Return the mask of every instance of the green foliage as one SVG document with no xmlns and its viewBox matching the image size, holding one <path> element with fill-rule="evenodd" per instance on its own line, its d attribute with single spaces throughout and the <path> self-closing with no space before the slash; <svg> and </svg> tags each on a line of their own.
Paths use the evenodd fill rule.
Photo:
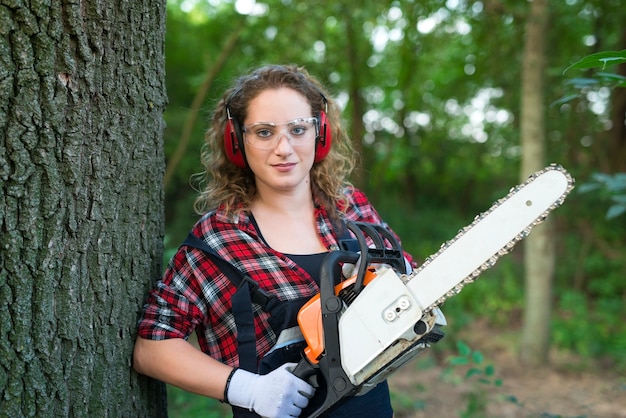
<svg viewBox="0 0 626 418">
<path fill-rule="evenodd" d="M 498 388 L 502 386 L 502 380 L 495 376 L 495 367 L 491 364 L 485 364 L 485 359 L 482 353 L 477 350 L 473 350 L 465 343 L 461 341 L 457 341 L 457 348 L 458 354 L 448 359 L 449 366 L 442 372 L 444 380 L 452 382 L 469 384 L 472 387 L 467 396 L 467 402 L 466 409 L 460 412 L 460 417 L 464 418 L 479 417 L 483 417 L 487 416 L 487 407 L 490 393 L 494 388 Z M 459 374 L 459 370 L 465 370 Z"/>
<path fill-rule="evenodd" d="M 445 376 L 454 373 L 456 366 L 469 366 L 463 375 L 463 379 L 468 379 L 472 378 L 480 383 L 500 387 L 503 380 L 494 378 L 495 369 L 492 364 L 485 365 L 485 359 L 483 353 L 477 350 L 472 350 L 469 345 L 462 341 L 456 343 L 458 354 L 449 358 L 447 361 L 449 365 L 454 367 L 449 367 L 443 371 Z"/>
<path fill-rule="evenodd" d="M 459 322 L 458 327 L 470 326 L 476 317 L 485 318 L 490 326 L 497 328 L 505 328 L 519 323 L 524 298 L 523 279 L 523 272 L 520 264 L 515 258 L 516 253 L 506 256 L 499 260 L 496 266 L 486 271 L 471 285 L 466 286 L 460 294 L 445 304 L 444 309 L 447 315 L 451 316 L 453 322 Z"/>
<path fill-rule="evenodd" d="M 579 193 L 585 193 L 594 192 L 599 199 L 611 202 L 606 214 L 606 219 L 608 220 L 626 213 L 626 173 L 617 173 L 612 175 L 601 173 L 593 173 L 589 182 L 582 184 L 579 188 Z"/>
<path fill-rule="evenodd" d="M 163 263 L 164 269 L 167 267 L 168 263 L 173 256 L 174 256 L 177 251 L 178 247 L 178 242 L 180 242 L 181 241 L 172 242 L 172 241 L 168 235 L 167 234 L 164 238 L 164 242 Z"/>
<path fill-rule="evenodd" d="M 187 392 L 174 386 L 167 386 L 168 398 L 168 414 L 170 418 L 220 418 L 231 415 L 231 411 L 229 406 L 216 400 Z"/>
<path fill-rule="evenodd" d="M 482 352 L 473 349 L 466 343 L 459 340 L 456 344 L 456 354 L 447 359 L 448 366 L 442 371 L 442 380 L 459 385 L 463 384 L 470 388 L 467 394 L 465 409 L 459 412 L 459 418 L 483 418 L 489 416 L 487 408 L 490 402 L 507 402 L 515 405 L 524 416 L 535 416 L 555 418 L 563 416 L 545 412 L 537 412 L 533 405 L 526 405 L 518 400 L 514 394 L 502 394 L 503 380 L 497 377 L 496 370 L 492 363 L 487 362 Z M 584 418 L 583 414 L 577 418 Z"/>
<path fill-rule="evenodd" d="M 564 75 L 569 69 L 581 69 L 600 68 L 603 70 L 608 66 L 618 65 L 626 62 L 626 50 L 620 51 L 604 51 L 588 55 L 566 68 L 563 72 Z M 623 83 L 622 87 L 626 87 L 626 78 L 622 77 L 618 77 Z"/>
<path fill-rule="evenodd" d="M 407 391 L 391 391 L 390 395 L 392 406 L 394 411 L 394 415 L 401 416 L 408 415 L 417 411 L 423 411 L 426 407 L 426 401 L 415 394 L 423 393 L 427 390 L 424 384 L 415 382 L 412 387 L 412 388 Z"/>
<path fill-rule="evenodd" d="M 621 302 L 612 297 L 601 298 L 592 302 L 579 292 L 567 291 L 559 298 L 557 309 L 558 313 L 553 320 L 553 336 L 555 343 L 559 346 L 573 351 L 586 358 L 611 357 L 617 370 L 626 370 L 626 362 L 624 362 L 622 353 L 626 351 L 626 328 L 623 322 L 623 307 Z"/>
</svg>

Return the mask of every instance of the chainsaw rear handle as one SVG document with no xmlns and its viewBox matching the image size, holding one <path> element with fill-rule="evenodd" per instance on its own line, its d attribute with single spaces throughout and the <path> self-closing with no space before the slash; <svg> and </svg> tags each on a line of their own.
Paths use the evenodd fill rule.
<svg viewBox="0 0 626 418">
<path fill-rule="evenodd" d="M 317 378 L 319 371 L 319 365 L 310 363 L 304 354 L 301 359 L 296 366 L 292 371 L 294 375 L 317 389 L 319 386 L 319 382 Z"/>
</svg>

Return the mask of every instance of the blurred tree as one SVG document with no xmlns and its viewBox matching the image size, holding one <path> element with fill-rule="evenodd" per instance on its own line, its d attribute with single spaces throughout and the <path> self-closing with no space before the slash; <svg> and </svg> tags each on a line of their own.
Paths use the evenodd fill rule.
<svg viewBox="0 0 626 418">
<path fill-rule="evenodd" d="M 526 31 L 524 39 L 524 54 L 522 62 L 520 136 L 522 153 L 521 164 L 521 177 L 523 181 L 532 173 L 541 169 L 545 164 L 545 133 L 546 129 L 545 114 L 546 109 L 544 91 L 546 65 L 545 44 L 550 11 L 547 0 L 534 0 L 529 6 L 529 11 L 526 20 Z M 551 225 L 552 219 L 550 218 L 534 228 L 532 233 L 524 242 L 525 292 L 523 326 L 519 352 L 522 363 L 535 366 L 545 364 L 548 360 L 550 333 L 550 323 L 552 300 L 552 288 L 555 260 L 555 239 Z"/>
<path fill-rule="evenodd" d="M 164 61 L 165 2 L 131 3 L 105 3 L 87 0 L 80 2 L 62 0 L 54 2 L 1 2 L 0 10 L 0 206 L 0 417 L 79 417 L 155 417 L 167 415 L 164 385 L 133 373 L 131 363 L 136 320 L 147 288 L 161 274 L 163 237 L 163 188 L 162 113 L 166 104 Z"/>
</svg>

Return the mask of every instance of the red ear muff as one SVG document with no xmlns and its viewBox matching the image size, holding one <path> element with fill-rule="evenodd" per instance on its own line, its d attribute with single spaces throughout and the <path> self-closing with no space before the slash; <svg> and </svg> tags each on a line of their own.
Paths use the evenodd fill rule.
<svg viewBox="0 0 626 418">
<path fill-rule="evenodd" d="M 331 128 L 324 111 L 320 111 L 318 117 L 318 135 L 316 139 L 316 143 L 315 156 L 314 162 L 318 162 L 324 159 L 329 152 L 331 147 L 332 139 L 332 132 Z"/>
<path fill-rule="evenodd" d="M 240 88 L 233 93 L 227 101 L 226 106 L 227 119 L 224 134 L 224 148 L 226 157 L 235 165 L 240 168 L 247 168 L 248 166 L 245 155 L 245 151 L 241 127 L 236 119 L 231 115 L 229 105 L 230 99 L 242 89 Z M 325 111 L 321 110 L 317 116 L 318 123 L 317 130 L 317 136 L 315 142 L 315 155 L 314 162 L 318 162 L 324 159 L 330 150 L 332 142 L 332 131 L 326 115 Z M 324 95 L 320 92 L 322 99 L 327 108 L 327 101 Z"/>
<path fill-rule="evenodd" d="M 236 120 L 230 116 L 230 111 L 227 109 L 228 118 L 224 133 L 224 148 L 226 157 L 234 164 L 238 167 L 243 168 L 247 168 L 242 134 L 239 125 Z"/>
</svg>

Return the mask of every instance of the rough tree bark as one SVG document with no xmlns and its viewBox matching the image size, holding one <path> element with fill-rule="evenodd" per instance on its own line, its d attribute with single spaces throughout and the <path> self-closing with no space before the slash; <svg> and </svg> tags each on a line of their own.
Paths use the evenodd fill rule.
<svg viewBox="0 0 626 418">
<path fill-rule="evenodd" d="M 521 119 L 520 121 L 522 154 L 521 177 L 524 181 L 531 173 L 542 168 L 545 163 L 545 120 L 544 73 L 546 65 L 545 44 L 549 12 L 547 0 L 535 0 L 529 4 L 530 12 L 527 18 L 522 69 Z M 547 362 L 550 342 L 550 327 L 552 288 L 555 258 L 554 241 L 551 233 L 550 218 L 535 228 L 528 238 L 524 240 L 525 292 L 525 304 L 519 357 L 523 364 L 537 366 Z"/>
<path fill-rule="evenodd" d="M 163 385 L 135 374 L 130 367 L 136 319 L 148 286 L 160 275 L 162 266 L 164 156 L 162 148 L 163 112 L 166 102 L 164 75 L 165 2 L 105 2 L 100 0 L 31 2 L 0 0 L 0 417 L 157 417 L 167 415 Z"/>
</svg>

